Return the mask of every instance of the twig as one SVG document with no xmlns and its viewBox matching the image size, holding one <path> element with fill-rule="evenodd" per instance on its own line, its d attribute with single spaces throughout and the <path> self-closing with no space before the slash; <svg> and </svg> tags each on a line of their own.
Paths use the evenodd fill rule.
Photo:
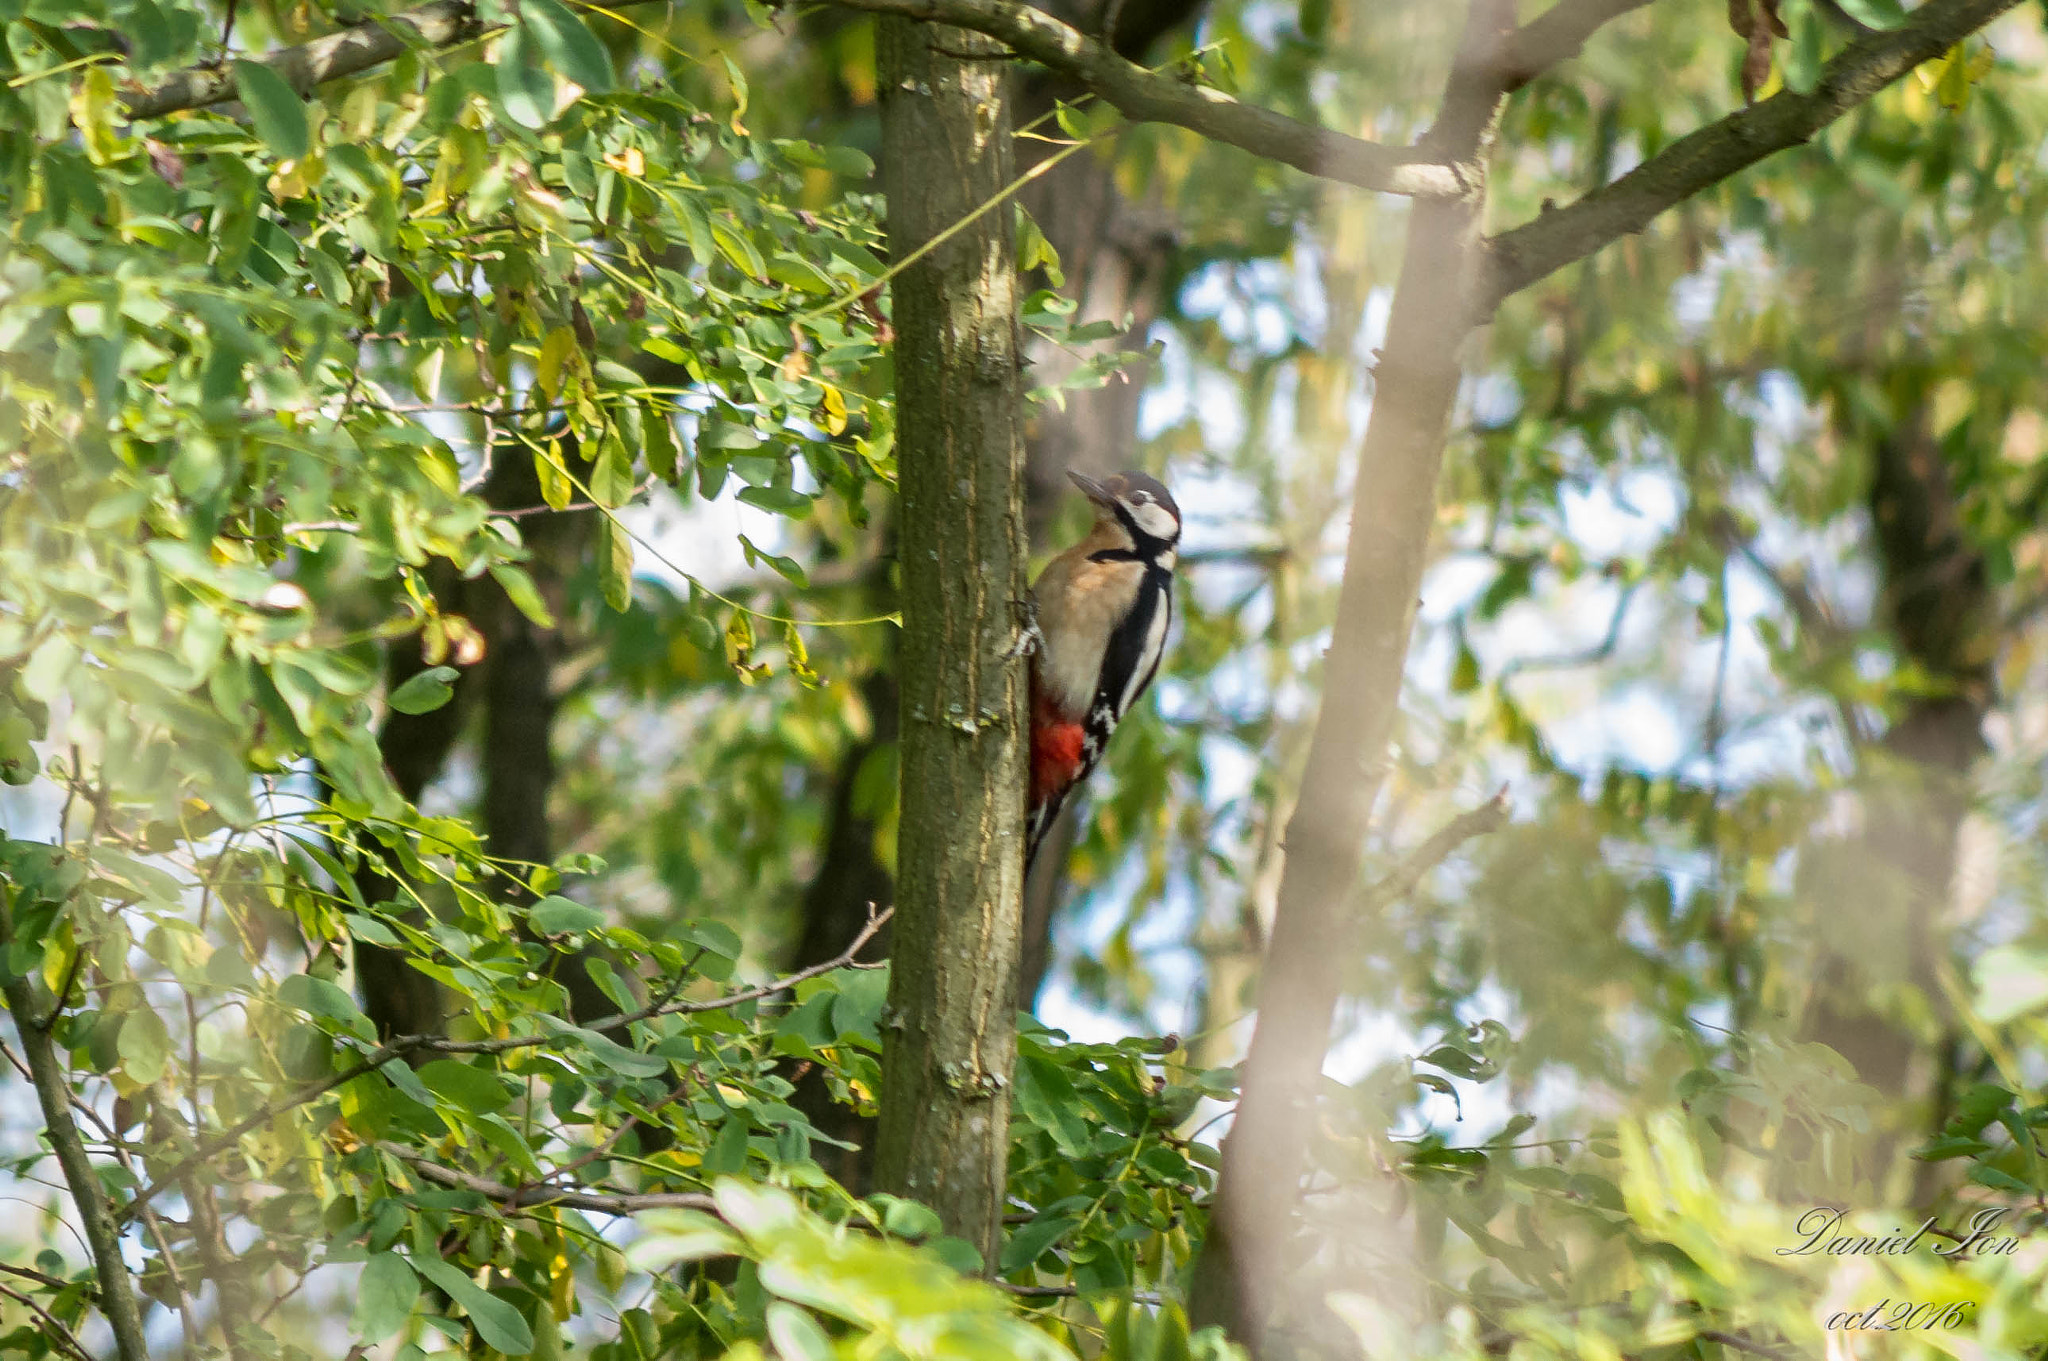
<svg viewBox="0 0 2048 1361">
<path fill-rule="evenodd" d="M 1564 0 L 1511 34 L 1502 58 L 1502 88 L 1513 93 L 1550 68 L 1579 55 L 1588 37 L 1612 20 L 1652 2 L 1648 0 Z"/>
<path fill-rule="evenodd" d="M 847 8 L 946 24 L 972 30 L 1006 43 L 1024 57 L 1079 81 L 1132 121 L 1173 124 L 1324 178 L 1382 192 L 1423 197 L 1454 197 L 1465 193 L 1466 179 L 1459 169 L 1418 148 L 1389 146 L 1321 128 L 1126 60 L 1109 45 L 1019 0 L 833 0 Z"/>
<path fill-rule="evenodd" d="M 68 1327 L 58 1320 L 31 1297 L 0 1284 L 0 1295 L 14 1300 L 35 1314 L 47 1336 L 79 1361 L 94 1361 L 91 1356 Z"/>
<path fill-rule="evenodd" d="M 1476 291 L 1474 321 L 1488 319 L 1504 299 L 1555 271 L 1588 256 L 1622 236 L 1639 232 L 1660 213 L 1779 151 L 1800 144 L 1919 65 L 1938 56 L 2018 4 L 2018 0 L 1928 0 L 1896 28 L 1859 37 L 1825 66 L 1813 91 L 1803 95 L 1789 88 L 1683 137 L 1614 182 L 1486 242 L 1485 276 Z"/>
<path fill-rule="evenodd" d="M 1009 1294 L 1023 1298 L 1080 1298 L 1084 1293 L 1079 1287 L 1071 1285 L 1022 1285 L 998 1280 L 993 1283 Z M 1136 1291 L 1126 1293 L 1110 1290 L 1089 1292 L 1095 1294 L 1113 1294 L 1136 1303 L 1155 1306 L 1163 1303 L 1163 1296 L 1158 1292 Z"/>
<path fill-rule="evenodd" d="M 1700 1340 L 1717 1343 L 1741 1351 L 1758 1355 L 1776 1357 L 1788 1354 L 1787 1349 L 1752 1339 L 1742 1335 L 1719 1330 L 1701 1330 L 1694 1335 Z"/>
<path fill-rule="evenodd" d="M 397 35 L 399 24 L 414 29 L 414 40 L 432 48 L 446 48 L 482 36 L 487 30 L 469 0 L 438 0 L 380 20 L 371 20 L 305 44 L 284 49 L 260 60 L 296 91 L 306 92 L 322 83 L 350 76 L 395 58 L 407 50 L 408 42 Z M 224 66 L 195 66 L 172 74 L 154 87 L 123 101 L 129 118 L 138 121 L 233 100 L 239 97 L 232 71 Z"/>
<path fill-rule="evenodd" d="M 715 1200 L 705 1193 L 599 1193 L 581 1189 L 546 1186 L 514 1187 L 440 1165 L 412 1150 L 380 1141 L 372 1147 L 411 1166 L 422 1178 L 448 1188 L 469 1191 L 513 1209 L 557 1206 L 623 1216 L 650 1209 L 682 1208 L 719 1214 Z"/>
<path fill-rule="evenodd" d="M 1502 667 L 1499 679 L 1504 683 L 1519 673 L 1567 669 L 1595 665 L 1611 658 L 1617 650 L 1628 613 L 1640 585 L 1632 582 L 1622 586 L 1601 642 L 1580 651 L 1512 659 Z"/>
<path fill-rule="evenodd" d="M 120 1361 L 147 1361 L 148 1352 L 139 1309 L 131 1279 L 120 1251 L 119 1231 L 69 1108 L 69 1090 L 49 1035 L 30 1022 L 34 1003 L 26 981 L 13 981 L 3 987 L 7 1009 L 13 1014 L 44 1121 L 44 1134 L 60 1166 L 85 1233 L 99 1283 L 101 1311 L 113 1334 Z M 0 939 L 11 939 L 14 924 L 0 911 Z"/>
<path fill-rule="evenodd" d="M 1439 865 L 1464 842 L 1497 830 L 1509 821 L 1511 809 L 1507 786 L 1503 785 L 1492 798 L 1477 808 L 1460 815 L 1440 829 L 1414 851 L 1392 872 L 1369 887 L 1362 896 L 1360 916 L 1375 914 L 1411 891 L 1424 875 Z"/>
<path fill-rule="evenodd" d="M 0 1262 L 0 1272 L 31 1280 L 55 1290 L 69 1289 L 74 1283 L 33 1269 Z M 96 1298 L 96 1294 L 90 1292 L 88 1298 Z"/>
<path fill-rule="evenodd" d="M 228 1148 L 244 1134 L 396 1059 L 418 1052 L 494 1054 L 555 1043 L 564 1038 L 559 1034 L 519 1036 L 487 1041 L 451 1041 L 423 1034 L 397 1037 L 341 1073 L 319 1081 L 202 1141 L 190 1156 L 134 1196 L 120 1211 L 122 1219 L 140 1210 L 192 1166 Z M 893 915 L 893 908 L 874 913 L 841 955 L 755 988 L 703 1001 L 674 1000 L 592 1022 L 588 1031 L 616 1030 L 663 1015 L 701 1013 L 733 1007 L 775 995 L 802 982 L 842 968 L 869 969 L 883 966 L 855 962 L 858 954 Z"/>
</svg>

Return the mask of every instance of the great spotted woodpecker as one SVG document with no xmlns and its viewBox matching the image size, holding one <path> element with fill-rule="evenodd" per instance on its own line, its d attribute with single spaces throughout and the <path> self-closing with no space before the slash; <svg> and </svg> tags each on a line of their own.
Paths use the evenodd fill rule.
<svg viewBox="0 0 2048 1361">
<path fill-rule="evenodd" d="M 1116 724 L 1128 713 L 1157 673 L 1172 616 L 1172 586 L 1182 519 L 1173 497 L 1158 480 L 1138 472 L 1123 472 L 1098 481 L 1072 472 L 1067 475 L 1096 507 L 1090 534 L 1049 563 L 1031 588 L 1040 643 L 1031 660 L 1031 775 L 1027 824 L 1027 868 L 1071 790 L 1094 769 Z"/>
</svg>

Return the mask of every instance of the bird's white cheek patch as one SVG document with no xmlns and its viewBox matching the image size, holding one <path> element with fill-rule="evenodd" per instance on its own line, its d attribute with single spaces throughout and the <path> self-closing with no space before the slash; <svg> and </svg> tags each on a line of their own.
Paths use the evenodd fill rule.
<svg viewBox="0 0 2048 1361">
<path fill-rule="evenodd" d="M 1131 512 L 1133 520 L 1141 531 L 1153 538 L 1171 540 L 1177 536 L 1178 524 L 1174 516 L 1163 507 L 1155 503 L 1137 505 Z"/>
</svg>

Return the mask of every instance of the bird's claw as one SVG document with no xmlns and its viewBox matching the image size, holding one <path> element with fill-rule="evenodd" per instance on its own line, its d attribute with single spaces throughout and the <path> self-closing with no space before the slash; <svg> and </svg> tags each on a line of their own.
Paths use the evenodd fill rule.
<svg viewBox="0 0 2048 1361">
<path fill-rule="evenodd" d="M 1043 649 L 1045 641 L 1038 625 L 1035 601 L 1028 596 L 1011 602 L 1018 619 L 1018 634 L 1014 642 L 1005 655 L 1005 659 L 1015 659 L 1029 656 Z"/>
</svg>

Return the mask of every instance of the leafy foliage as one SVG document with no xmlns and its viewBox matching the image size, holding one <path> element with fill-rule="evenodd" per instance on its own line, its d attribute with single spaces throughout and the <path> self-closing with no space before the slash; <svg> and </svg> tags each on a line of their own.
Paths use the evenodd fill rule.
<svg viewBox="0 0 2048 1361">
<path fill-rule="evenodd" d="M 665 20 L 537 0 L 481 11 L 484 36 L 302 95 L 251 55 L 335 27 L 325 7 L 226 12 L 184 2 L 10 3 L 0 96 L 0 725 L 4 972 L 20 1045 L 49 1044 L 161 1338 L 248 1355 L 372 1354 L 1224 1357 L 1184 1313 L 1245 1006 L 1333 600 L 1344 481 L 1404 217 L 1396 206 L 1332 201 L 1237 154 L 1069 107 L 1053 123 L 1181 229 L 1146 454 L 1198 491 L 1184 622 L 1159 709 L 1132 720 L 1095 791 L 1061 935 L 1069 991 L 1166 1038 L 1099 1043 L 1038 1025 L 1020 1043 L 1009 1236 L 991 1286 L 921 1207 L 849 1188 L 828 1108 L 874 1113 L 883 974 L 837 967 L 775 989 L 742 962 L 786 944 L 839 762 L 887 860 L 894 765 L 864 680 L 889 664 L 885 499 L 894 470 L 878 237 L 863 144 L 875 90 L 867 29 L 789 33 L 686 5 Z M 2033 1255 L 1788 1254 L 1820 1200 L 1852 1207 L 1832 1234 L 1872 1236 L 2004 1210 L 1993 1236 L 2036 1232 L 2041 1169 L 2040 654 L 2040 90 L 2004 33 L 1959 49 L 1824 136 L 1503 310 L 1466 400 L 1377 863 L 1388 867 L 1458 795 L 1514 779 L 1525 821 L 1471 849 L 1344 943 L 1352 995 L 1403 1030 L 1324 1085 L 1304 1232 L 1282 1250 L 1307 1307 L 1288 1341 L 1324 1355 L 1698 1356 L 1817 1345 L 1829 1314 L 1888 1300 L 1928 1304 L 1906 1345 L 2026 1355 L 2044 1328 Z M 1637 14 L 1510 104 L 1495 168 L 1494 212 L 1518 221 L 1779 81 L 1801 89 L 1854 21 L 1886 27 L 1896 6 L 1782 2 L 1702 22 L 1698 6 Z M 564 855 L 544 865 L 493 857 L 452 794 L 417 808 L 391 787 L 376 720 L 452 713 L 483 634 L 447 602 L 446 579 L 492 580 L 529 620 L 577 629 L 562 726 Z M 1455 16 L 1436 6 L 1379 19 L 1221 4 L 1172 59 L 1250 99 L 1399 141 L 1424 125 Z M 1993 721 L 1954 818 L 2000 865 L 1910 960 L 1842 987 L 1927 1070 L 1909 1103 L 1870 1087 L 1802 1024 L 1845 920 L 1871 955 L 1911 956 L 1899 830 L 1944 801 L 1879 779 L 1915 757 L 1891 738 L 1959 699 Z M 1901 611 L 1872 492 L 1887 442 L 1913 429 L 1946 476 L 1962 591 Z M 0 1351 L 57 1356 L 100 1315 L 92 1267 L 57 1214 L 10 1221 Z M 446 1034 L 379 1035 L 349 965 L 372 945 L 454 1000 Z M 689 567 L 643 512 L 729 497 L 749 508 L 740 584 Z M 226 57 L 239 105 L 129 121 L 132 91 L 210 56 Z M 1025 316 L 1050 344 L 1101 343 L 1035 224 L 1019 256 L 1048 279 Z M 542 509 L 595 525 L 587 564 L 535 558 Z M 4 1151 L 20 1192 L 53 1166 L 15 1124 Z M 564 975 L 587 968 L 617 1012 L 573 1017 Z M 380 691 L 381 653 L 416 646 L 426 669 Z M 536 505 L 493 496 L 512 466 L 534 471 Z M 1127 356 L 1109 352 L 1062 381 L 1101 382 Z"/>
</svg>

